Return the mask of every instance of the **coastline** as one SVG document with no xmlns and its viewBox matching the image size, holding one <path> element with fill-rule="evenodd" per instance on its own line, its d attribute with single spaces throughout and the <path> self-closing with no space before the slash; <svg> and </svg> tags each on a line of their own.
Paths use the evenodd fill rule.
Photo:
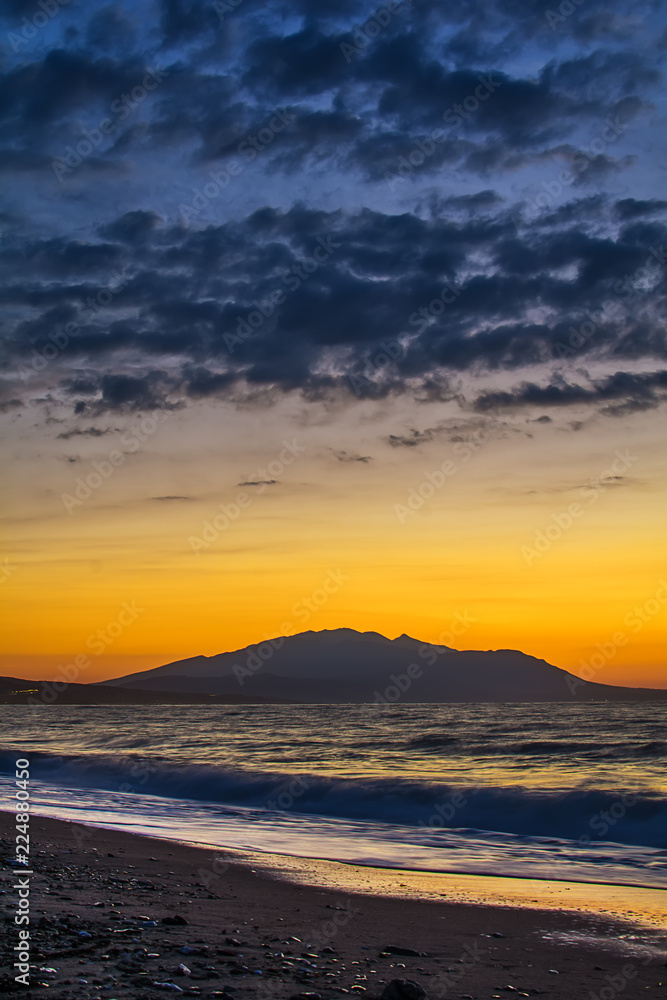
<svg viewBox="0 0 667 1000">
<path fill-rule="evenodd" d="M 34 816 L 30 823 L 32 874 L 30 889 L 33 962 L 57 972 L 32 975 L 50 983 L 50 994 L 56 998 L 106 996 L 158 996 L 153 982 L 168 982 L 190 995 L 221 996 L 229 987 L 228 1000 L 245 1000 L 246 996 L 282 999 L 315 992 L 324 1000 L 351 992 L 378 998 L 391 978 L 409 978 L 421 983 L 428 997 L 494 997 L 511 993 L 569 998 L 600 996 L 600 991 L 615 989 L 614 995 L 648 995 L 667 979 L 667 938 L 659 930 L 663 891 L 409 872 L 214 849 Z M 4 969 L 18 930 L 13 923 L 15 872 L 5 866 L 3 878 L 5 924 Z M 0 812 L 3 859 L 12 857 L 13 815 Z M 379 955 L 388 945 L 423 953 L 419 956 Z M 5 972 L 3 990 L 25 990 Z M 163 919 L 177 916 L 188 923 L 162 924 Z M 179 975 L 178 966 L 187 962 L 191 975 Z"/>
</svg>

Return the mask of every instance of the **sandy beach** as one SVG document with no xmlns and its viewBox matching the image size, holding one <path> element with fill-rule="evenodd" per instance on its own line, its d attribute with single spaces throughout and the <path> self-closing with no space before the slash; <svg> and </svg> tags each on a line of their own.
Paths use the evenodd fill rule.
<svg viewBox="0 0 667 1000">
<path fill-rule="evenodd" d="M 516 995 L 581 1000 L 663 996 L 667 992 L 666 937 L 659 929 L 661 892 L 619 889 L 608 899 L 627 900 L 635 921 L 605 915 L 604 887 L 538 885 L 517 880 L 451 876 L 435 877 L 328 863 L 235 854 L 33 816 L 30 829 L 32 870 L 30 880 L 31 990 L 46 989 L 53 998 L 156 997 L 163 992 L 237 1000 L 299 997 L 325 1000 L 356 993 L 378 999 L 392 979 L 418 982 L 427 997 L 488 998 Z M 13 856 L 14 833 L 8 813 L 2 813 L 2 835 L 4 923 L 1 991 L 25 995 L 26 987 L 14 982 L 13 949 L 18 944 L 16 875 L 7 863 Z"/>
</svg>

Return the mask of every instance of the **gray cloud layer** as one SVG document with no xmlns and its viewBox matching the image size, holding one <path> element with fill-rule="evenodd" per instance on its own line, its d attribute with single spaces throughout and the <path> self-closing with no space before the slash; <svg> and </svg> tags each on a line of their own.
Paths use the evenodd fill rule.
<svg viewBox="0 0 667 1000">
<path fill-rule="evenodd" d="M 614 145 L 629 127 L 642 131 L 660 90 L 660 50 L 643 45 L 648 16 L 641 5 L 586 5 L 553 32 L 538 2 L 404 3 L 375 33 L 354 4 L 279 3 L 269 10 L 249 0 L 221 18 L 212 3 L 163 0 L 157 18 L 152 7 L 91 6 L 82 25 L 64 8 L 48 30 L 24 39 L 34 8 L 15 0 L 3 15 L 11 55 L 0 78 L 0 155 L 9 184 L 34 176 L 88 220 L 72 231 L 63 223 L 47 235 L 31 216 L 31 200 L 20 209 L 7 199 L 0 256 L 7 321 L 1 335 L 6 362 L 15 375 L 6 403 L 12 406 L 37 377 L 84 418 L 106 412 L 180 406 L 202 398 L 233 398 L 237 393 L 299 391 L 314 399 L 334 392 L 374 398 L 402 392 L 423 399 L 454 398 L 453 379 L 499 373 L 516 388 L 485 390 L 467 403 L 477 410 L 593 404 L 612 416 L 658 405 L 665 395 L 665 201 L 604 189 L 609 180 L 635 168 L 638 156 Z M 203 206 L 171 219 L 145 194 L 139 204 L 123 205 L 123 180 L 139 164 L 167 164 L 177 186 L 182 176 L 200 176 Z M 260 157 L 267 181 L 265 207 L 211 223 L 206 202 L 225 203 L 225 189 L 206 194 L 207 171 L 247 169 Z M 371 208 L 324 209 L 293 198 L 285 208 L 282 180 L 319 173 L 323 185 L 374 191 Z M 541 201 L 523 202 L 506 187 L 520 169 L 546 177 Z M 443 177 L 468 177 L 470 193 L 447 195 Z M 410 207 L 379 206 L 397 190 Z M 90 154 L 75 153 L 84 134 L 92 135 Z M 587 375 L 589 365 L 605 366 L 607 375 Z M 54 160 L 68 167 L 58 180 Z"/>
</svg>

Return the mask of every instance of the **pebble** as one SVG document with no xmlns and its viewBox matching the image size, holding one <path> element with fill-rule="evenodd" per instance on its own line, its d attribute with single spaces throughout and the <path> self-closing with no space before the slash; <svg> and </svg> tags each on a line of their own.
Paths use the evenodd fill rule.
<svg viewBox="0 0 667 1000">
<path fill-rule="evenodd" d="M 426 996 L 425 990 L 417 983 L 411 980 L 401 979 L 393 979 L 384 989 L 381 1000 L 423 1000 Z"/>
<path fill-rule="evenodd" d="M 406 957 L 426 957 L 426 954 L 409 948 L 394 946 L 388 946 L 383 949 L 382 954 L 387 954 Z"/>
</svg>

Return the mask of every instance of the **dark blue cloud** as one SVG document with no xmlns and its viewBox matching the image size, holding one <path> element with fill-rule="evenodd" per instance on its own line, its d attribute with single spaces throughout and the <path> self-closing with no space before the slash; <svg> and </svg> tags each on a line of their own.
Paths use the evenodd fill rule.
<svg viewBox="0 0 667 1000">
<path fill-rule="evenodd" d="M 246 392 L 363 395 L 413 394 L 417 399 L 454 398 L 453 381 L 501 372 L 520 388 L 480 392 L 475 407 L 592 405 L 614 414 L 660 403 L 664 362 L 666 202 L 660 199 L 659 131 L 653 127 L 661 95 L 660 50 L 648 42 L 663 36 L 665 13 L 633 2 L 583 5 L 555 24 L 538 0 L 406 1 L 387 14 L 351 2 L 259 1 L 160 0 L 157 4 L 93 3 L 82 12 L 64 7 L 44 28 L 33 24 L 36 6 L 12 0 L 1 15 L 10 43 L 0 77 L 0 159 L 3 165 L 2 301 L 9 309 L 1 340 L 5 357 L 17 376 L 8 398 L 17 399 L 35 377 L 83 414 L 167 406 Z M 562 376 L 562 368 L 594 363 L 610 372 L 593 383 Z M 537 367 L 543 378 L 523 377 Z M 152 72 L 157 86 L 142 86 Z"/>
</svg>

